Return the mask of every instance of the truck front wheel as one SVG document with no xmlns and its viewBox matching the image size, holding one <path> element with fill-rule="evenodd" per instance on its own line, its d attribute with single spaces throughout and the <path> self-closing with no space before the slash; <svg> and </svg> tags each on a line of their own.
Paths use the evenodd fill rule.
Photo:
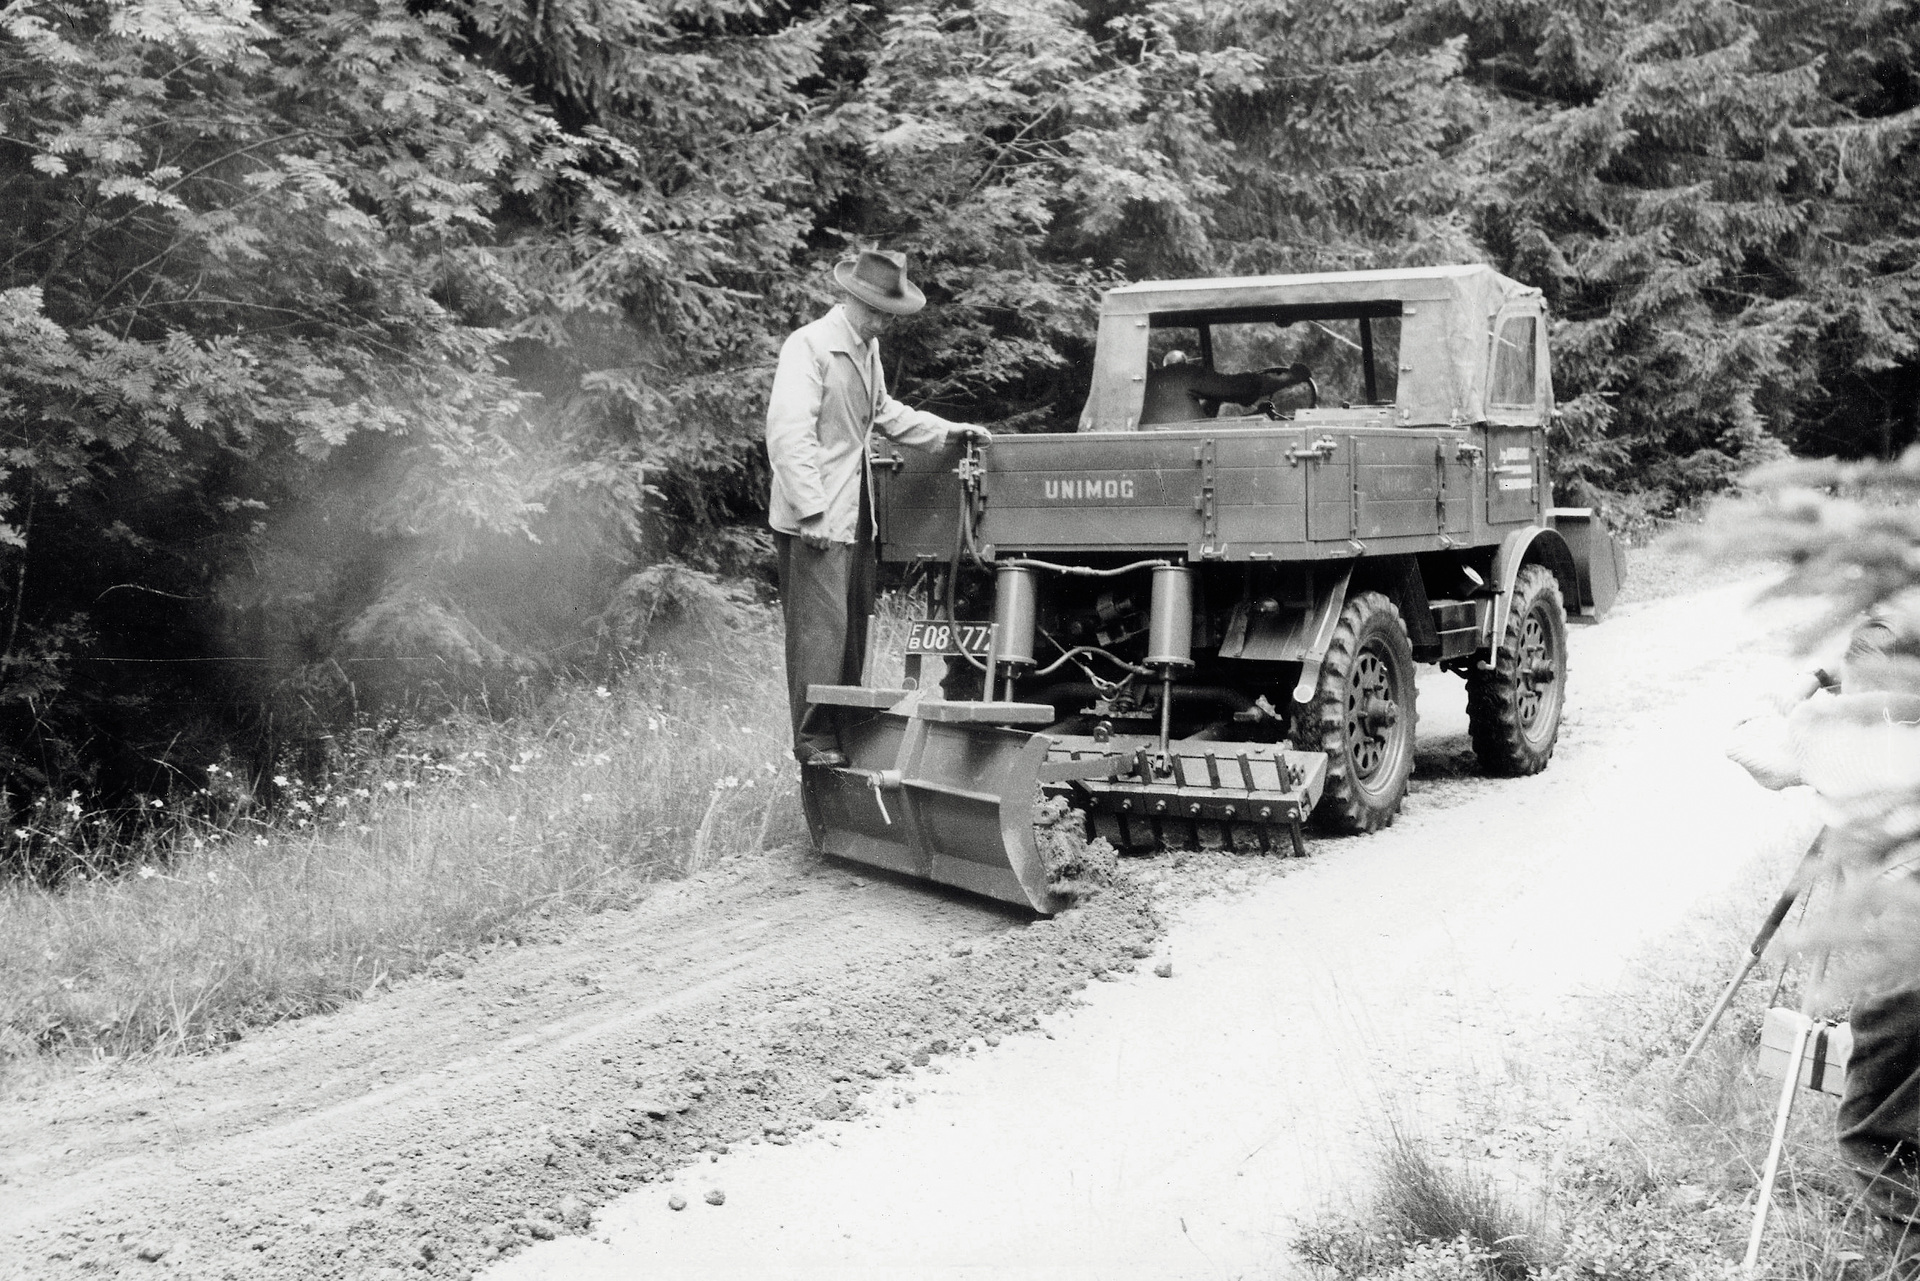
<svg viewBox="0 0 1920 1281">
<path fill-rule="evenodd" d="M 1563 600 L 1558 581 L 1546 567 L 1536 564 L 1523 567 L 1517 577 L 1504 635 L 1497 638 L 1490 664 L 1475 664 L 1467 673 L 1469 729 L 1475 751 L 1483 771 L 1496 776 L 1522 776 L 1542 772 L 1553 754 L 1564 706 L 1567 665 L 1567 631 Z"/>
<path fill-rule="evenodd" d="M 1380 592 L 1363 592 L 1346 602 L 1321 668 L 1314 700 L 1296 714 L 1294 744 L 1301 750 L 1326 752 L 1329 760 L 1325 789 L 1312 815 L 1317 825 L 1330 830 L 1353 833 L 1373 831 L 1390 825 L 1401 806 L 1413 764 L 1416 711 L 1415 667 L 1407 629 L 1395 604 Z"/>
</svg>

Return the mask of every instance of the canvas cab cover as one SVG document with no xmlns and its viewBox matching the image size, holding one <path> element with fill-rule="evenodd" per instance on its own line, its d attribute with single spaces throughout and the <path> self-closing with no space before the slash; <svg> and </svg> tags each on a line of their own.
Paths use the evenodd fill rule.
<svg viewBox="0 0 1920 1281">
<path fill-rule="evenodd" d="M 1460 426 L 1474 422 L 1543 425 L 1552 405 L 1542 294 L 1481 264 L 1376 271 L 1141 282 L 1111 290 L 1102 301 L 1092 388 L 1080 422 L 1080 431 L 1140 431 L 1148 379 L 1172 361 L 1227 372 L 1303 365 L 1313 373 L 1318 406 L 1373 406 L 1402 426 Z M 1272 403 L 1282 417 L 1306 403 L 1281 392 Z M 1222 417 L 1250 413 L 1247 407 L 1220 406 Z"/>
</svg>

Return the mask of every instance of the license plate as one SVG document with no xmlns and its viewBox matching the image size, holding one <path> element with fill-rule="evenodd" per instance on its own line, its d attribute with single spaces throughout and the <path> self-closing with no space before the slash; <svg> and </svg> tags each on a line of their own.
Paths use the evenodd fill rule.
<svg viewBox="0 0 1920 1281">
<path fill-rule="evenodd" d="M 908 653 L 940 655 L 970 655 L 984 658 L 990 650 L 994 625 L 987 622 L 960 622 L 951 624 L 935 620 L 918 620 L 910 624 L 905 648 Z"/>
</svg>

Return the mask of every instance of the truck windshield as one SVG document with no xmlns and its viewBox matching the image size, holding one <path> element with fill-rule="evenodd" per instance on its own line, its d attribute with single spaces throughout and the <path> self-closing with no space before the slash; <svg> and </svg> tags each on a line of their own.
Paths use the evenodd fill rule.
<svg viewBox="0 0 1920 1281">
<path fill-rule="evenodd" d="M 1396 402 L 1402 320 L 1375 304 L 1360 315 L 1329 315 L 1330 307 L 1266 318 L 1246 314 L 1173 314 L 1154 317 L 1149 335 L 1144 399 L 1139 423 L 1148 426 L 1256 414 L 1268 408 L 1282 418 L 1307 405 L 1332 406 L 1392 405 Z M 1301 372 L 1313 382 L 1307 389 Z"/>
<path fill-rule="evenodd" d="M 1368 319 L 1313 319 L 1284 324 L 1257 322 L 1217 324 L 1210 327 L 1214 368 L 1225 373 L 1305 364 L 1317 384 L 1321 405 L 1393 404 L 1396 395 L 1400 329 L 1399 317 L 1377 317 Z M 1371 354 L 1371 381 L 1366 357 Z"/>
</svg>

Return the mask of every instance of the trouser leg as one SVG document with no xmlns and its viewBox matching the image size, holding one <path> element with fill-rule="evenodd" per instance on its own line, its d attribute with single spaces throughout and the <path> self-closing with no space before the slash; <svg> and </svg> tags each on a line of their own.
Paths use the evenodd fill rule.
<svg viewBox="0 0 1920 1281">
<path fill-rule="evenodd" d="M 1858 996 L 1849 1017 L 1854 1042 L 1848 1060 L 1846 1091 L 1836 1116 L 1836 1136 L 1845 1162 L 1860 1184 L 1869 1210 L 1882 1219 L 1920 1232 L 1920 986 Z"/>
<path fill-rule="evenodd" d="M 837 543 L 818 550 L 807 547 L 798 536 L 775 533 L 784 628 L 787 683 L 795 756 L 804 761 L 817 749 L 837 747 L 831 734 L 801 733 L 808 706 L 807 689 L 810 684 L 843 684 L 849 641 L 849 577 L 853 548 Z"/>
<path fill-rule="evenodd" d="M 876 595 L 877 565 L 874 552 L 873 531 L 867 492 L 863 484 L 855 540 L 849 556 L 845 610 L 846 636 L 841 662 L 840 684 L 855 685 L 863 683 L 868 630 Z"/>
</svg>

